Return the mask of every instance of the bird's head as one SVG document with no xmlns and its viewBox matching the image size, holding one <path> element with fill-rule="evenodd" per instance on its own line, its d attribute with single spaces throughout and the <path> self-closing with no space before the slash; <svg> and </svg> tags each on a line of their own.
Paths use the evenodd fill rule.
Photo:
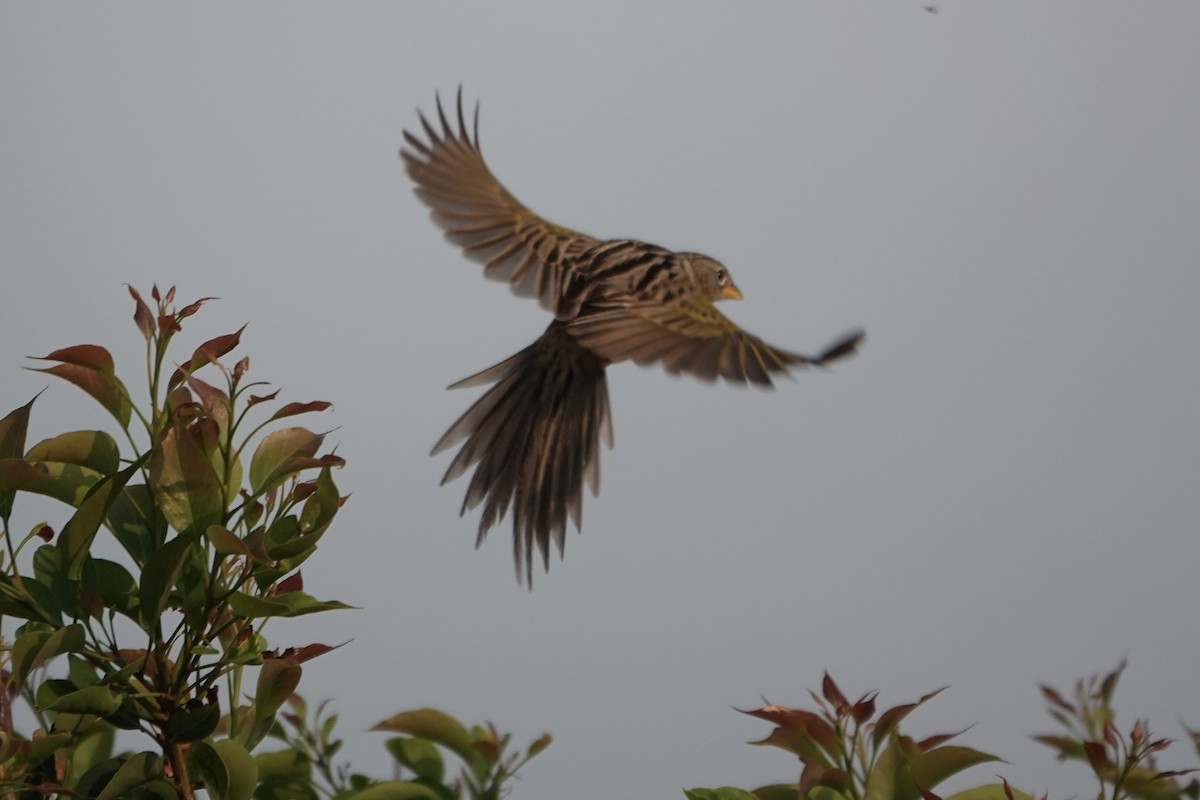
<svg viewBox="0 0 1200 800">
<path fill-rule="evenodd" d="M 696 276 L 697 283 L 703 294 L 715 301 L 725 299 L 741 300 L 743 296 L 733 282 L 728 270 L 724 265 L 712 258 L 696 253 L 683 254 L 688 260 Z"/>
</svg>

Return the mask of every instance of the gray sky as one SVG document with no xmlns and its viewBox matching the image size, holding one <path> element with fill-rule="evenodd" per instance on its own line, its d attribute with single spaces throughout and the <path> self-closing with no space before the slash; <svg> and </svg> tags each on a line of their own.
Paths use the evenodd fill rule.
<svg viewBox="0 0 1200 800">
<path fill-rule="evenodd" d="M 327 430 L 350 465 L 335 477 L 354 497 L 304 573 L 308 591 L 364 608 L 270 627 L 273 644 L 354 642 L 306 666 L 303 694 L 335 699 L 355 767 L 386 776 L 383 736 L 359 732 L 396 710 L 434 704 L 473 722 L 491 718 L 525 742 L 549 729 L 557 741 L 528 768 L 517 794 L 531 800 L 572 796 L 681 797 L 682 786 L 752 785 L 796 776 L 789 755 L 743 744 L 769 728 L 730 709 L 760 701 L 802 705 L 827 668 L 850 693 L 879 688 L 890 705 L 948 683 L 953 687 L 910 721 L 918 735 L 976 724 L 961 740 L 1012 762 L 969 772 L 959 786 L 1003 774 L 1019 786 L 1065 796 L 1091 789 L 1084 767 L 1056 764 L 1028 735 L 1050 729 L 1035 684 L 1063 684 L 1131 657 L 1118 697 L 1124 727 L 1142 715 L 1163 735 L 1198 725 L 1196 599 L 1200 384 L 1194 365 L 1200 291 L 1199 6 L 1193 2 L 952 2 L 829 2 L 764 4 L 513 3 L 484 8 L 434 4 L 4 4 L 0 9 L 0 258 L 4 266 L 0 343 L 4 412 L 27 401 L 48 379 L 19 369 L 26 357 L 84 341 L 111 346 L 128 381 L 138 376 L 142 350 L 123 285 L 178 284 L 181 298 L 221 296 L 190 322 L 181 350 L 250 321 L 243 341 L 257 378 L 283 387 L 286 400 L 331 399 L 337 410 L 306 423 Z M 870 334 L 860 357 L 766 393 L 708 385 L 622 364 L 609 371 L 617 447 L 604 455 L 602 497 L 585 501 L 584 530 L 529 594 L 515 584 L 507 525 L 474 552 L 475 516 L 457 517 L 465 482 L 437 488 L 448 457 L 428 458 L 429 447 L 478 392 L 443 387 L 526 346 L 548 321 L 535 303 L 513 297 L 445 243 L 413 195 L 396 154 L 402 130 L 460 83 L 482 103 L 482 146 L 492 168 L 521 200 L 550 219 L 601 236 L 628 236 L 713 255 L 728 265 L 747 299 L 725 309 L 737 322 L 781 347 L 812 351 L 854 325 Z M 36 406 L 30 442 L 59 430 L 106 423 L 78 391 L 53 382 Z M 1165 766 L 1195 763 L 1179 744 Z"/>
</svg>

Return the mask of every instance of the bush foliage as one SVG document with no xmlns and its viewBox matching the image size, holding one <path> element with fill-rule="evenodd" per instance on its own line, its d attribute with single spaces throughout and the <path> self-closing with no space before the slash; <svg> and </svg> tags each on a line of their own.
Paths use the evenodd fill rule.
<svg viewBox="0 0 1200 800">
<path fill-rule="evenodd" d="M 115 431 L 69 430 L 25 447 L 35 397 L 0 420 L 0 784 L 2 798 L 191 799 L 202 789 L 213 800 L 284 799 L 427 800 L 499 800 L 518 771 L 551 743 L 547 734 L 520 750 L 491 724 L 469 727 L 435 708 L 404 711 L 377 724 L 400 777 L 381 781 L 352 771 L 337 759 L 336 716 L 308 706 L 297 692 L 305 663 L 337 647 L 318 642 L 272 646 L 264 633 L 268 620 L 349 608 L 305 593 L 301 569 L 330 530 L 344 502 L 332 475 L 345 461 L 325 448 L 324 436 L 292 423 L 294 418 L 327 411 L 329 401 L 278 403 L 278 393 L 248 379 L 250 359 L 227 360 L 241 345 L 241 330 L 207 339 L 173 370 L 167 354 L 184 325 L 211 297 L 176 308 L 173 290 L 153 289 L 150 306 L 133 287 L 134 322 L 145 342 L 144 388 L 131 395 L 107 349 L 90 343 L 54 350 L 34 370 L 65 379 L 99 403 L 115 421 Z M 827 674 L 812 710 L 770 705 L 744 712 L 774 726 L 758 744 L 782 748 L 801 763 L 796 781 L 747 789 L 689 789 L 690 800 L 935 800 L 934 788 L 963 770 L 1000 759 L 955 742 L 957 733 L 914 738 L 900 728 L 909 715 L 942 691 L 880 711 L 874 691 L 852 701 Z M 1086 763 L 1099 785 L 1098 798 L 1200 798 L 1192 771 L 1159 770 L 1155 759 L 1172 741 L 1153 736 L 1144 720 L 1119 729 L 1111 701 L 1124 664 L 1106 675 L 1079 681 L 1067 695 L 1045 686 L 1041 690 L 1060 732 L 1035 737 L 1064 759 Z M 41 521 L 13 530 L 13 510 L 21 493 L 52 497 L 68 509 L 60 527 Z M 1029 800 L 1004 779 L 954 793 L 949 800 Z M 14 727 L 14 701 L 28 706 L 36 728 L 24 735 Z M 118 730 L 136 747 L 117 752 Z M 1186 733 L 1200 752 L 1200 731 Z"/>
</svg>

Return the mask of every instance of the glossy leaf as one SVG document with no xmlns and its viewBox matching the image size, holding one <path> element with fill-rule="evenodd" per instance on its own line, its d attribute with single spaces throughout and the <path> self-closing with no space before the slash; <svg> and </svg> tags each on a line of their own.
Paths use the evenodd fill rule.
<svg viewBox="0 0 1200 800">
<path fill-rule="evenodd" d="M 116 538 L 138 565 L 144 565 L 152 552 L 165 541 L 168 530 L 166 523 L 155 506 L 150 489 L 144 484 L 126 485 L 126 489 L 113 502 L 107 515 L 106 522 Z"/>
<path fill-rule="evenodd" d="M 423 738 L 395 737 L 387 741 L 386 748 L 396 761 L 413 772 L 419 778 L 441 783 L 444 777 L 444 762 L 436 746 L 431 742 Z"/>
<path fill-rule="evenodd" d="M 250 618 L 279 617 L 294 617 L 323 611 L 355 608 L 338 601 L 319 601 L 304 592 L 293 592 L 268 598 L 258 597 L 241 592 L 233 592 L 228 601 L 231 609 L 235 615 Z"/>
<path fill-rule="evenodd" d="M 217 448 L 217 425 L 211 418 L 202 418 L 190 424 L 178 423 L 171 425 L 158 445 L 153 449 L 150 460 L 150 484 L 159 507 L 168 524 L 177 531 L 205 531 L 209 525 L 221 524 L 225 501 L 225 491 L 222 479 L 214 465 L 214 459 L 221 459 Z"/>
<path fill-rule="evenodd" d="M 15 688 L 19 690 L 31 671 L 55 656 L 81 650 L 84 644 L 84 627 L 78 623 L 51 631 L 35 630 L 19 634 L 13 642 L 11 654 L 11 669 Z"/>
<path fill-rule="evenodd" d="M 960 746 L 944 746 L 921 754 L 911 761 L 909 771 L 912 781 L 926 789 L 932 789 L 949 777 L 969 767 L 988 762 L 1001 761 L 998 757 L 971 748 Z"/>
<path fill-rule="evenodd" d="M 110 474 L 119 468 L 119 450 L 114 439 L 104 431 L 83 430 L 65 433 L 43 440 L 31 447 L 24 457 L 28 460 L 34 462 L 40 461 L 59 462 L 87 467 L 101 474 Z"/>
<path fill-rule="evenodd" d="M 344 800 L 443 800 L 433 789 L 418 783 L 407 781 L 385 781 L 371 785 L 365 789 L 348 795 Z"/>
<path fill-rule="evenodd" d="M 193 709 L 185 708 L 177 708 L 171 714 L 166 728 L 173 741 L 180 742 L 193 742 L 207 737 L 213 733 L 220 719 L 221 713 L 220 706 L 214 703 Z"/>
<path fill-rule="evenodd" d="M 225 555 L 243 556 L 249 558 L 255 558 L 244 540 L 228 529 L 219 525 L 210 525 L 205 532 L 206 537 L 217 553 Z"/>
<path fill-rule="evenodd" d="M 162 758 L 150 752 L 141 752 L 128 757 L 116 771 L 103 790 L 98 796 L 96 800 L 118 800 L 129 797 L 133 790 L 162 776 Z"/>
<path fill-rule="evenodd" d="M 71 382 L 94 398 L 116 419 L 123 429 L 127 429 L 132 411 L 127 390 L 115 375 L 112 357 L 106 349 L 92 345 L 80 345 L 54 351 L 47 356 L 35 360 L 63 362 L 51 367 L 35 368 L 31 370 L 57 376 Z"/>
<path fill-rule="evenodd" d="M 256 495 L 282 483 L 291 476 L 304 469 L 323 466 L 339 466 L 342 460 L 331 455 L 316 459 L 317 451 L 323 442 L 324 436 L 300 427 L 290 427 L 271 432 L 260 442 L 251 459 L 249 477 L 252 490 Z"/>
<path fill-rule="evenodd" d="M 29 418 L 32 406 L 38 397 L 36 396 L 28 403 L 14 410 L 0 420 L 0 519 L 7 520 L 11 514 L 15 492 L 23 482 L 22 477 L 33 478 L 32 474 L 22 463 Z M 11 462 L 6 467 L 3 462 Z"/>
<path fill-rule="evenodd" d="M 126 284 L 127 288 L 135 303 L 134 321 L 139 331 L 148 342 L 152 339 L 155 329 L 153 313 L 141 296 L 133 286 Z"/>
<path fill-rule="evenodd" d="M 181 534 L 156 550 L 147 561 L 142 573 L 139 589 L 140 612 L 143 625 L 152 630 L 167 604 L 172 589 L 194 544 L 193 539 L 185 534 Z"/>
<path fill-rule="evenodd" d="M 1005 785 L 1001 784 L 986 784 L 961 791 L 947 797 L 946 800 L 1033 800 L 1029 794 L 1008 787 L 1007 792 Z"/>
<path fill-rule="evenodd" d="M 684 794 L 688 800 L 758 800 L 753 794 L 744 790 L 732 787 L 722 787 L 713 789 L 699 789 L 685 790 Z"/>
<path fill-rule="evenodd" d="M 47 710 L 59 713 L 88 714 L 104 717 L 113 713 L 120 707 L 122 701 L 120 696 L 114 693 L 110 687 L 97 685 L 77 690 L 59 697 L 47 706 Z"/>
<path fill-rule="evenodd" d="M 258 676 L 255 694 L 255 713 L 258 720 L 264 720 L 276 713 L 293 694 L 301 679 L 302 669 L 298 664 L 282 659 L 265 660 Z"/>
<path fill-rule="evenodd" d="M 475 763 L 480 757 L 474 746 L 472 737 L 464 726 L 456 719 L 434 708 L 423 708 L 397 714 L 373 726 L 372 730 L 397 732 L 423 738 L 446 747 L 469 764 Z"/>
<path fill-rule="evenodd" d="M 144 455 L 124 470 L 103 478 L 93 486 L 61 532 L 57 543 L 66 575 L 73 580 L 79 579 L 83 565 L 97 532 L 128 481 L 142 466 L 146 458 Z"/>
<path fill-rule="evenodd" d="M 297 403 L 295 402 L 286 404 L 279 409 L 270 417 L 270 421 L 298 415 L 306 413 L 323 411 L 332 407 L 332 403 L 325 401 L 312 401 L 305 403 Z"/>
<path fill-rule="evenodd" d="M 209 363 L 215 363 L 223 356 L 235 348 L 240 342 L 240 337 L 246 326 L 244 325 L 234 333 L 215 337 L 205 342 L 196 348 L 188 361 L 173 373 L 167 386 L 175 386 L 182 382 L 188 374 L 192 373 Z"/>
</svg>

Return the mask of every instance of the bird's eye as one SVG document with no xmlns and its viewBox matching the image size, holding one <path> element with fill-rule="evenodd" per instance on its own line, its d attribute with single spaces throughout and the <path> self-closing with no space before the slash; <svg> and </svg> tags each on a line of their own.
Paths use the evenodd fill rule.
<svg viewBox="0 0 1200 800">
<path fill-rule="evenodd" d="M 719 284 L 723 285 L 727 282 L 728 278 L 726 271 L 723 269 L 718 269 L 715 274 Z"/>
</svg>

